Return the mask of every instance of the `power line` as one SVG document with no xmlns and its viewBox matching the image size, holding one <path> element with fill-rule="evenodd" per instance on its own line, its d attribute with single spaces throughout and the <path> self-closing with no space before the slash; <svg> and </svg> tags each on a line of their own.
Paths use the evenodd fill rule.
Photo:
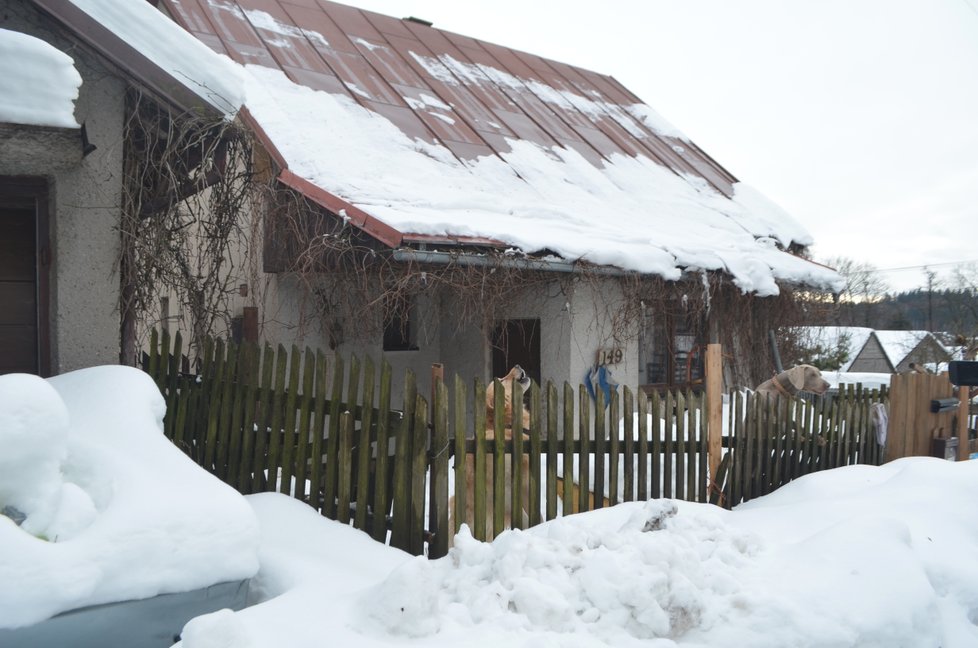
<svg viewBox="0 0 978 648">
<path fill-rule="evenodd" d="M 936 267 L 950 266 L 954 266 L 972 263 L 978 263 L 978 259 L 971 259 L 973 260 L 954 261 L 950 262 L 932 263 L 919 265 L 889 268 L 881 268 L 874 270 L 877 272 L 885 272 L 909 270 L 917 270 Z"/>
<path fill-rule="evenodd" d="M 969 0 L 962 0 L 963 3 L 977 16 L 978 16 L 978 9 L 977 9 L 973 6 Z"/>
</svg>

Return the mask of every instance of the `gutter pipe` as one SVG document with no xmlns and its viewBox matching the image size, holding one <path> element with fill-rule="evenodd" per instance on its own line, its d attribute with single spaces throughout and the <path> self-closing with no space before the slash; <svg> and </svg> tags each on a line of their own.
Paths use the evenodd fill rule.
<svg viewBox="0 0 978 648">
<path fill-rule="evenodd" d="M 432 264 L 447 265 L 453 263 L 464 266 L 480 267 L 499 266 L 516 269 L 571 273 L 582 273 L 586 268 L 577 262 L 566 261 L 522 258 L 503 258 L 454 253 L 450 252 L 407 249 L 392 250 L 392 259 L 398 262 L 414 262 L 424 264 Z M 623 276 L 634 273 L 615 267 L 588 265 L 586 271 L 597 275 L 614 276 Z"/>
</svg>

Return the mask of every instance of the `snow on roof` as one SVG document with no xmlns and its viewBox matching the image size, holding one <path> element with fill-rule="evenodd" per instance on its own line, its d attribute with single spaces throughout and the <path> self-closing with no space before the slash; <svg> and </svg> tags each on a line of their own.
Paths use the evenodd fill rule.
<svg viewBox="0 0 978 648">
<path fill-rule="evenodd" d="M 796 328 L 803 341 L 810 345 L 820 345 L 830 350 L 838 348 L 840 344 L 845 343 L 847 352 L 847 360 L 837 371 L 846 372 L 873 333 L 873 328 L 863 327 L 839 326 L 803 326 Z"/>
<path fill-rule="evenodd" d="M 29 35 L 0 28 L 0 122 L 30 125 L 69 128 L 80 127 L 74 116 L 74 103 L 83 80 L 75 68 L 73 59 L 48 43 Z"/>
<path fill-rule="evenodd" d="M 165 0 L 174 17 L 202 40 L 246 66 L 247 106 L 269 146 L 295 174 L 396 231 L 397 235 L 474 236 L 532 253 L 550 249 L 562 257 L 677 279 L 684 270 L 717 270 L 729 273 L 741 290 L 766 295 L 777 294 L 776 279 L 838 289 L 842 280 L 834 271 L 783 251 L 791 243 L 807 245 L 812 239 L 800 224 L 752 189 L 736 181 L 660 117 L 609 77 L 424 26 L 332 3 L 303 7 L 262 0 L 245 9 L 230 0 L 208 0 L 193 4 Z"/>
<path fill-rule="evenodd" d="M 0 629 L 32 624 L 64 611 L 97 604 L 150 597 L 162 593 L 187 591 L 251 577 L 257 571 L 259 534 L 255 516 L 239 494 L 192 462 L 161 433 L 165 403 L 149 375 L 129 367 L 108 366 L 76 371 L 46 380 L 26 374 L 0 375 L 0 553 Z"/>
<path fill-rule="evenodd" d="M 924 339 L 930 335 L 929 331 L 877 330 L 875 334 L 888 358 L 894 367 L 900 364 Z"/>
<path fill-rule="evenodd" d="M 226 115 L 234 115 L 243 102 L 241 71 L 228 58 L 217 55 L 209 48 L 169 20 L 149 3 L 144 1 L 94 0 L 68 0 L 74 5 L 152 62 L 162 70 L 203 100 Z"/>
</svg>

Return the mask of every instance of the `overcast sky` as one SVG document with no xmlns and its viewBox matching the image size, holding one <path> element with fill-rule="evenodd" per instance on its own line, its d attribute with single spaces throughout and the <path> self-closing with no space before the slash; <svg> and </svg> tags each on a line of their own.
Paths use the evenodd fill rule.
<svg viewBox="0 0 978 648">
<path fill-rule="evenodd" d="M 978 0 L 601 0 L 345 0 L 350 4 L 398 17 L 414 16 L 434 22 L 435 26 L 611 74 L 679 128 L 741 180 L 756 187 L 804 223 L 815 238 L 815 259 L 844 255 L 886 270 L 928 265 L 944 274 L 958 261 L 978 261 L 978 23 Z M 925 285 L 925 271 L 918 267 L 883 274 L 893 289 L 902 290 Z"/>
</svg>

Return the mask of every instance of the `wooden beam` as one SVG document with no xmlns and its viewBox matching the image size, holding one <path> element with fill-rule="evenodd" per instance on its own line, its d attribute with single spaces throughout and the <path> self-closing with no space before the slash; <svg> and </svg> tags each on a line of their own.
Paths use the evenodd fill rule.
<svg viewBox="0 0 978 648">
<path fill-rule="evenodd" d="M 708 446 L 708 460 L 711 483 L 718 474 L 721 459 L 722 445 L 722 362 L 721 344 L 707 344 L 705 369 L 706 377 L 707 436 Z"/>
</svg>

